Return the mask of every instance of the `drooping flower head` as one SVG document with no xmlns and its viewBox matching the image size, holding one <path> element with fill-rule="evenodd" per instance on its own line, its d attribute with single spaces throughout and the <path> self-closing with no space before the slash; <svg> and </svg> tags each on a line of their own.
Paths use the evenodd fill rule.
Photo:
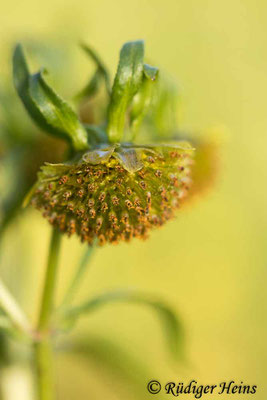
<svg viewBox="0 0 267 400">
<path fill-rule="evenodd" d="M 77 233 L 83 241 L 92 244 L 97 237 L 99 245 L 107 242 L 116 243 L 122 240 L 129 241 L 132 237 L 146 238 L 151 228 L 160 226 L 173 216 L 175 211 L 185 200 L 191 185 L 191 173 L 194 150 L 188 142 L 151 143 L 144 145 L 138 144 L 137 133 L 152 101 L 159 70 L 144 63 L 144 45 L 142 41 L 126 43 L 121 50 L 119 65 L 111 93 L 108 86 L 109 79 L 105 68 L 93 52 L 93 57 L 97 64 L 97 73 L 82 94 L 90 98 L 95 83 L 99 79 L 105 82 L 109 99 L 109 104 L 106 114 L 106 119 L 99 126 L 82 124 L 70 106 L 57 95 L 46 82 L 41 72 L 32 76 L 29 72 L 21 47 L 17 47 L 14 56 L 14 73 L 15 85 L 21 98 L 29 113 L 44 129 L 67 139 L 71 143 L 72 156 L 65 164 L 45 164 L 39 173 L 37 181 L 27 198 L 34 207 L 42 211 L 43 215 L 52 225 L 68 235 Z"/>
<path fill-rule="evenodd" d="M 70 235 L 76 232 L 84 242 L 92 243 L 95 237 L 98 237 L 100 243 L 110 242 L 127 241 L 134 237 L 146 238 L 148 231 L 154 226 L 160 226 L 170 218 L 186 196 L 191 184 L 190 173 L 192 149 L 186 143 L 173 147 L 169 146 L 157 148 L 138 148 L 121 146 L 117 148 L 113 146 L 105 149 L 88 151 L 76 164 L 49 164 L 43 167 L 33 194 L 31 202 L 37 208 L 43 210 L 43 215 L 55 226 Z"/>
</svg>

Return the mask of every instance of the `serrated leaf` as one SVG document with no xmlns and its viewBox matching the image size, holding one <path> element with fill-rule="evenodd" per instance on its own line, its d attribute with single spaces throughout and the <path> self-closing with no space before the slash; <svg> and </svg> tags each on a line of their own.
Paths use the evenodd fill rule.
<svg viewBox="0 0 267 400">
<path fill-rule="evenodd" d="M 54 90 L 48 85 L 43 76 L 43 70 L 33 75 L 30 74 L 21 45 L 18 45 L 15 50 L 13 58 L 13 74 L 15 87 L 26 109 L 35 122 L 43 129 L 50 133 L 64 138 L 71 142 L 75 150 L 82 150 L 88 148 L 87 137 L 86 131 L 79 121 L 77 116 L 68 103 L 58 96 Z"/>
<path fill-rule="evenodd" d="M 119 141 L 123 134 L 125 122 L 125 115 L 128 107 L 132 99 L 139 89 L 142 82 L 143 74 L 144 43 L 142 40 L 141 40 L 138 41 L 125 43 L 121 50 L 119 63 L 112 90 L 110 103 L 108 113 L 108 127 L 107 129 L 109 138 L 111 142 L 115 142 Z"/>
<path fill-rule="evenodd" d="M 78 306 L 66 311 L 65 316 L 67 320 L 76 320 L 79 316 L 90 313 L 101 307 L 114 302 L 123 302 L 134 303 L 148 306 L 156 311 L 161 321 L 166 336 L 167 342 L 171 355 L 175 357 L 183 358 L 184 344 L 184 334 L 182 325 L 173 310 L 160 300 L 144 294 L 131 291 L 122 290 L 120 291 L 111 291 L 98 296 Z"/>
</svg>

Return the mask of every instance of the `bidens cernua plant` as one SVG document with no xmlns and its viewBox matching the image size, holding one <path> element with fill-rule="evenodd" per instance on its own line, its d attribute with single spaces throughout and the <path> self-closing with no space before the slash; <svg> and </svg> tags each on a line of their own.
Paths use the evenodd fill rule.
<svg viewBox="0 0 267 400">
<path fill-rule="evenodd" d="M 15 87 L 26 109 L 40 129 L 52 135 L 46 144 L 46 137 L 27 139 L 26 129 L 22 128 L 22 142 L 13 141 L 16 148 L 27 142 L 27 157 L 22 157 L 13 173 L 25 181 L 23 185 L 16 184 L 19 195 L 13 203 L 8 200 L 13 197 L 13 190 L 5 202 L 10 208 L 3 207 L 0 200 L 0 233 L 14 215 L 13 212 L 31 186 L 24 204 L 30 203 L 40 211 L 53 227 L 37 323 L 32 323 L 0 279 L 0 352 L 2 340 L 12 336 L 26 344 L 34 368 L 36 400 L 56 400 L 53 358 L 58 342 L 62 340 L 63 350 L 70 347 L 61 337 L 71 329 L 79 318 L 110 302 L 125 301 L 147 306 L 158 313 L 163 326 L 172 356 L 183 358 L 183 330 L 180 321 L 169 307 L 156 297 L 130 290 L 113 290 L 90 297 L 78 305 L 73 304 L 73 300 L 85 273 L 87 265 L 95 246 L 86 246 L 86 253 L 79 263 L 60 306 L 55 305 L 55 295 L 62 233 L 69 235 L 76 233 L 88 245 L 128 241 L 135 237 L 146 238 L 151 228 L 160 226 L 170 219 L 186 199 L 203 190 L 211 179 L 216 155 L 215 146 L 192 139 L 193 147 L 183 139 L 175 123 L 173 86 L 169 87 L 160 79 L 158 69 L 144 63 L 144 41 L 128 42 L 122 48 L 117 72 L 111 89 L 109 75 L 102 61 L 90 48 L 82 46 L 96 64 L 96 71 L 86 87 L 73 100 L 76 104 L 77 114 L 63 99 L 58 96 L 45 79 L 45 69 L 31 75 L 21 45 L 16 46 L 13 59 L 13 71 Z M 1 222 L 1 209 L 9 211 Z M 9 126 L 12 132 L 14 125 L 11 120 Z M 77 338 L 70 343 L 78 346 Z M 60 158 L 53 149 L 54 145 L 59 152 Z M 36 170 L 40 171 L 35 182 Z M 124 358 L 122 364 L 127 369 Z M 17 125 L 22 126 L 19 119 Z"/>
<path fill-rule="evenodd" d="M 98 66 L 97 73 L 89 84 L 87 90 L 94 91 L 100 75 L 104 79 L 109 99 L 103 120 L 99 125 L 81 123 L 71 107 L 54 92 L 45 80 L 43 70 L 35 74 L 30 74 L 21 46 L 17 47 L 14 56 L 14 79 L 16 88 L 27 110 L 36 123 L 48 132 L 66 139 L 70 144 L 70 157 L 64 164 L 45 164 L 39 173 L 37 181 L 27 198 L 33 206 L 42 211 L 43 215 L 52 225 L 68 235 L 78 234 L 82 241 L 92 244 L 97 237 L 99 245 L 107 242 L 116 243 L 122 240 L 129 241 L 132 237 L 146 238 L 150 229 L 162 225 L 174 215 L 174 211 L 182 204 L 190 189 L 193 154 L 194 150 L 188 142 L 174 141 L 159 143 L 155 131 L 155 140 L 145 144 L 138 136 L 138 132 L 144 118 L 153 104 L 154 95 L 157 90 L 158 69 L 144 63 L 144 41 L 127 42 L 121 49 L 119 64 L 111 91 L 109 87 L 109 77 L 104 67 L 95 54 L 90 51 Z"/>
</svg>

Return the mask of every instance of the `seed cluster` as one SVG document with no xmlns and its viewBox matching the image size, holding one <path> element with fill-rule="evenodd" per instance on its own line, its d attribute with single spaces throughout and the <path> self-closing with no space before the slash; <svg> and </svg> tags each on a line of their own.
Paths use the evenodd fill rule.
<svg viewBox="0 0 267 400">
<path fill-rule="evenodd" d="M 96 237 L 100 245 L 107 242 L 116 243 L 121 240 L 128 241 L 133 237 L 146 238 L 149 230 L 153 227 L 160 226 L 173 216 L 174 210 L 179 207 L 186 196 L 190 187 L 191 181 L 190 177 L 192 160 L 191 151 L 178 148 L 164 148 L 160 151 L 154 152 L 147 150 L 142 151 L 143 168 L 136 172 L 130 172 L 126 170 L 116 157 L 112 156 L 103 163 L 95 165 L 85 162 L 83 158 L 76 164 L 50 164 L 43 166 L 41 171 L 30 202 L 38 209 L 43 210 L 43 214 L 51 224 L 69 235 L 78 234 L 82 240 L 92 244 Z"/>
</svg>

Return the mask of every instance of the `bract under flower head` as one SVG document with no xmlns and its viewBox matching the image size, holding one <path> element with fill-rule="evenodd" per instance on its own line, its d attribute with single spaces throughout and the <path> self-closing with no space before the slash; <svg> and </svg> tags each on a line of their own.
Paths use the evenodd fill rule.
<svg viewBox="0 0 267 400">
<path fill-rule="evenodd" d="M 66 164 L 45 164 L 39 174 L 31 199 L 32 204 L 38 209 L 43 210 L 43 214 L 51 224 L 69 235 L 78 234 L 82 240 L 92 244 L 96 237 L 100 245 L 106 242 L 116 243 L 122 240 L 127 241 L 134 237 L 145 238 L 152 227 L 160 226 L 173 216 L 175 210 L 186 197 L 191 184 L 191 177 L 192 149 L 188 143 L 180 143 L 176 145 L 163 145 L 139 147 L 127 144 L 99 148 L 85 153 L 77 162 Z"/>
</svg>

